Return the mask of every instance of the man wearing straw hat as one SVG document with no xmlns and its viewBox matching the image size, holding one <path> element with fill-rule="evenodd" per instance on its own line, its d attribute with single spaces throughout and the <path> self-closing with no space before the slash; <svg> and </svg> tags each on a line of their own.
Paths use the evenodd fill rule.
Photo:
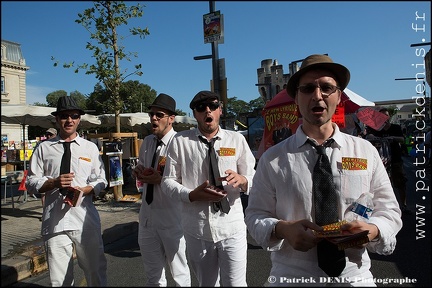
<svg viewBox="0 0 432 288">
<path fill-rule="evenodd" d="M 370 271 L 371 263 L 368 252 L 388 255 L 394 251 L 396 244 L 396 236 L 402 227 L 401 212 L 385 168 L 375 147 L 366 140 L 340 132 L 338 126 L 332 122 L 332 117 L 350 78 L 350 72 L 345 66 L 333 62 L 331 58 L 325 55 L 311 55 L 303 60 L 300 70 L 291 76 L 287 84 L 288 95 L 295 99 L 304 121 L 292 136 L 267 150 L 262 156 L 259 161 L 250 194 L 245 220 L 250 233 L 259 245 L 271 252 L 272 268 L 267 283 L 271 286 L 321 286 L 329 284 L 328 279 L 336 279 L 336 285 L 349 286 L 376 286 Z M 373 211 L 368 221 L 357 220 L 344 224 L 345 211 L 351 211 L 350 206 L 364 192 L 372 193 Z M 336 227 L 335 232 L 348 236 L 365 231 L 360 242 L 353 242 L 351 248 L 338 247 L 329 240 L 318 237 L 327 223 L 331 227 Z M 320 181 L 326 181 L 326 185 L 315 185 Z M 326 167 L 321 169 L 321 163 L 327 163 Z M 325 176 L 320 172 L 327 172 Z"/>
</svg>

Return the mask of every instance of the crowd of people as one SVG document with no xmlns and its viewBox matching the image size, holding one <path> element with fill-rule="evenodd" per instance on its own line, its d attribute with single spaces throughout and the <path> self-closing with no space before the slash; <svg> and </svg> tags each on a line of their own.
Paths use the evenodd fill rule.
<svg viewBox="0 0 432 288">
<path fill-rule="evenodd" d="M 318 281 L 322 277 L 343 277 L 346 286 L 374 286 L 369 253 L 392 254 L 396 246 L 396 237 L 402 226 L 402 211 L 407 209 L 401 174 L 391 177 L 399 192 L 399 199 L 395 195 L 391 180 L 376 148 L 367 140 L 340 132 L 332 117 L 350 80 L 350 70 L 325 55 L 314 54 L 305 58 L 299 70 L 289 78 L 286 89 L 298 106 L 304 121 L 297 130 L 264 152 L 256 166 L 256 160 L 244 136 L 239 133 L 222 128 L 220 124 L 223 109 L 220 95 L 210 91 L 200 91 L 192 97 L 189 106 L 198 124 L 196 129 L 176 132 L 173 128 L 176 112 L 176 100 L 169 95 L 161 93 L 148 108 L 153 133 L 145 137 L 140 148 L 138 162 L 131 174 L 142 187 L 142 201 L 139 217 L 138 239 L 147 286 L 167 286 L 166 273 L 170 273 L 177 286 L 191 286 L 191 277 L 196 277 L 200 286 L 247 286 L 247 237 L 248 231 L 259 245 L 271 253 L 272 268 L 269 276 L 297 279 L 311 277 Z M 107 286 L 107 263 L 104 252 L 99 215 L 92 201 L 107 185 L 104 165 L 97 146 L 80 136 L 77 131 L 83 111 L 70 96 L 59 98 L 55 116 L 59 130 L 58 135 L 41 143 L 33 152 L 26 182 L 28 191 L 45 194 L 41 232 L 44 239 L 51 282 L 52 286 L 74 286 L 72 258 L 75 249 L 79 266 L 83 269 L 89 286 Z M 339 233 L 345 235 L 366 235 L 362 242 L 340 251 L 321 236 L 326 225 L 337 225 Z M 346 221 L 345 213 L 353 210 L 357 200 L 365 191 L 371 194 L 372 207 L 366 220 Z M 82 200 L 79 205 L 71 205 L 66 199 L 70 191 L 80 191 Z M 319 176 L 316 163 L 325 163 L 326 173 Z M 248 206 L 244 212 L 241 198 L 242 194 L 249 195 Z M 277 281 L 262 284 L 271 286 L 288 285 Z M 330 184 L 317 184 L 325 175 Z M 321 257 L 322 247 L 328 252 L 324 261 Z M 323 264 L 326 260 L 335 260 L 330 264 Z M 395 172 L 403 173 L 396 165 Z M 331 272 L 323 267 L 332 266 Z M 369 131 L 379 137 L 378 132 Z"/>
</svg>

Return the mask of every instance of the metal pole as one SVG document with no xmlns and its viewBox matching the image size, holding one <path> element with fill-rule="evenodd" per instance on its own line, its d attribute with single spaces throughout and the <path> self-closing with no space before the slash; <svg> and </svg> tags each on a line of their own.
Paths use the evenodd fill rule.
<svg viewBox="0 0 432 288">
<path fill-rule="evenodd" d="M 212 49 L 212 53 L 211 55 L 207 55 L 199 56 L 194 57 L 194 60 L 212 59 L 212 91 L 217 94 L 222 98 L 225 94 L 226 96 L 226 90 L 222 96 L 221 93 L 221 78 L 219 66 L 218 45 L 218 41 L 213 41 L 211 44 Z M 226 128 L 225 122 L 226 112 L 226 103 L 224 103 L 222 121 L 222 128 Z M 209 7 L 210 13 L 215 12 L 215 1 L 209 1 Z"/>
<path fill-rule="evenodd" d="M 221 79 L 220 78 L 219 64 L 218 45 L 218 41 L 214 41 L 211 43 L 212 51 L 212 64 L 213 76 L 212 74 L 213 82 L 213 91 L 221 97 L 220 84 Z M 226 103 L 224 103 L 222 121 L 221 125 L 225 130 L 226 126 Z M 210 14 L 211 13 L 215 11 L 215 1 L 209 1 Z"/>
<path fill-rule="evenodd" d="M 218 45 L 217 41 L 213 41 L 211 44 L 212 50 L 212 60 L 213 80 L 213 92 L 214 92 L 220 95 L 219 83 L 220 79 L 219 72 L 219 67 L 218 58 L 219 60 L 218 51 Z M 211 13 L 215 11 L 215 1 L 209 1 L 210 14 Z"/>
</svg>

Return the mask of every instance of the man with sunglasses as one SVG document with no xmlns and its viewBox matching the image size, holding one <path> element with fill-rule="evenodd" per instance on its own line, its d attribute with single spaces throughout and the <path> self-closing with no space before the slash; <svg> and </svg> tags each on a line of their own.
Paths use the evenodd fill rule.
<svg viewBox="0 0 432 288">
<path fill-rule="evenodd" d="M 198 129 L 181 131 L 176 134 L 169 148 L 166 167 L 163 177 L 162 187 L 163 191 L 183 203 L 182 216 L 182 222 L 186 240 L 188 259 L 201 287 L 224 286 L 243 287 L 247 286 L 246 279 L 247 247 L 246 227 L 244 221 L 243 209 L 240 196 L 241 192 L 249 193 L 254 173 L 255 159 L 243 135 L 237 132 L 223 129 L 219 125 L 222 112 L 219 95 L 209 91 L 199 91 L 189 104 L 198 125 Z M 209 160 L 213 158 L 215 162 L 212 169 Z M 216 178 L 212 170 L 217 171 L 220 177 Z M 212 146 L 216 155 L 212 154 Z"/>
<path fill-rule="evenodd" d="M 57 137 L 41 143 L 32 154 L 26 185 L 27 189 L 41 193 L 45 193 L 45 202 L 41 232 L 44 242 L 51 283 L 52 287 L 61 286 L 74 286 L 74 265 L 72 265 L 75 251 L 79 265 L 83 270 L 88 286 L 107 287 L 107 265 L 101 232 L 101 226 L 99 214 L 93 203 L 93 196 L 98 194 L 107 186 L 104 165 L 97 147 L 92 142 L 80 137 L 77 131 L 81 116 L 85 113 L 70 96 L 59 97 L 56 110 L 51 114 L 55 116 L 59 132 Z M 67 196 L 71 190 L 81 191 L 83 195 L 80 205 L 72 206 L 67 200 Z M 68 165 L 62 163 L 68 163 L 67 158 L 71 159 Z"/>
<path fill-rule="evenodd" d="M 299 107 L 303 122 L 292 136 L 267 150 L 259 160 L 246 211 L 245 221 L 251 235 L 261 247 L 271 252 L 272 268 L 267 286 L 326 286 L 334 278 L 341 277 L 332 282 L 345 286 L 376 286 L 370 270 L 371 262 L 368 252 L 389 255 L 395 250 L 396 236 L 402 226 L 401 213 L 387 173 L 376 148 L 367 140 L 340 132 L 338 126 L 332 122 L 332 117 L 341 99 L 342 92 L 348 84 L 350 77 L 349 69 L 340 64 L 334 63 L 330 57 L 318 54 L 309 56 L 303 60 L 300 70 L 291 76 L 286 87 L 288 93 Z M 345 218 L 346 211 L 350 211 L 350 206 L 364 192 L 372 193 L 373 210 L 368 222 L 357 220 L 343 224 L 336 232 L 348 235 L 367 230 L 366 244 L 359 245 L 355 242 L 353 247 L 342 250 L 327 240 L 318 237 L 316 232 L 322 232 L 324 225 L 337 223 Z M 314 170 L 319 159 L 329 164 L 326 171 L 328 177 L 313 177 L 320 174 L 321 169 Z M 329 180 L 325 185 L 316 185 L 324 179 Z M 329 258 L 336 260 L 328 263 Z"/>
<path fill-rule="evenodd" d="M 173 279 L 178 287 L 186 287 L 191 285 L 190 272 L 186 257 L 186 245 L 181 224 L 181 203 L 163 193 L 160 186 L 163 171 L 165 166 L 167 150 L 176 132 L 173 128 L 176 114 L 176 102 L 170 95 L 160 93 L 149 107 L 149 116 L 151 120 L 152 135 L 145 137 L 140 148 L 138 164 L 132 172 L 134 178 L 143 183 L 143 198 L 139 216 L 139 222 L 138 241 L 147 278 L 146 286 L 167 286 L 165 267 L 169 267 Z"/>
</svg>

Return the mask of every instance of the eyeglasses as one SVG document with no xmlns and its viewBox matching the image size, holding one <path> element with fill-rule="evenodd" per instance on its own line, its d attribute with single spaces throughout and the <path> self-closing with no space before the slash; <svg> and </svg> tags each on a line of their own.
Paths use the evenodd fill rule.
<svg viewBox="0 0 432 288">
<path fill-rule="evenodd" d="M 60 119 L 65 120 L 69 118 L 69 117 L 74 120 L 78 119 L 80 118 L 80 114 L 76 113 L 72 114 L 62 113 L 63 114 L 58 114 L 58 115 Z"/>
<path fill-rule="evenodd" d="M 324 84 L 319 86 L 312 84 L 308 84 L 297 87 L 297 89 L 302 93 L 307 94 L 311 94 L 317 89 L 315 88 L 319 88 L 323 97 L 328 97 L 332 94 L 337 90 L 340 89 L 338 86 L 336 86 L 329 84 Z"/>
<path fill-rule="evenodd" d="M 214 111 L 220 107 L 220 103 L 218 102 L 209 102 L 205 103 L 201 103 L 196 106 L 195 109 L 198 112 L 202 112 L 206 111 L 207 107 L 209 107 L 211 111 Z"/>
<path fill-rule="evenodd" d="M 157 120 L 159 120 L 165 117 L 169 117 L 170 115 L 167 114 L 162 112 L 148 112 L 149 117 L 152 118 L 154 117 L 152 116 L 156 116 Z"/>
<path fill-rule="evenodd" d="M 50 133 L 46 133 L 45 136 L 48 137 L 50 137 L 54 135 Z"/>
</svg>

